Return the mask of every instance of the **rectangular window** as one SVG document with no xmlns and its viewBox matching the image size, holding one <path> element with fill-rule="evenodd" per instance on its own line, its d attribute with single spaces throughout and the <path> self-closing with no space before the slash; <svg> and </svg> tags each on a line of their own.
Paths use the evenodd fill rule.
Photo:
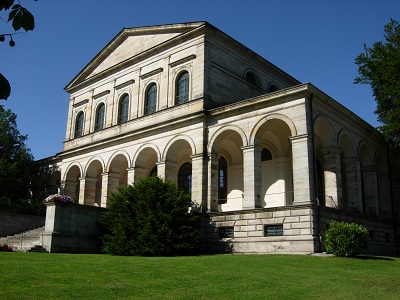
<svg viewBox="0 0 400 300">
<path fill-rule="evenodd" d="M 232 226 L 222 226 L 218 227 L 219 238 L 234 238 L 234 227 Z"/>
<path fill-rule="evenodd" d="M 264 228 L 264 236 L 268 237 L 269 236 L 283 236 L 283 224 L 277 224 L 273 225 L 265 225 Z"/>
</svg>

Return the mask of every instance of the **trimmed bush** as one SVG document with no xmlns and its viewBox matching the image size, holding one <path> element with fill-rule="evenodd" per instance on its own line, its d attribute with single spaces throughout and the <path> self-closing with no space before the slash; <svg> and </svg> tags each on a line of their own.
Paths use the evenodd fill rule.
<svg viewBox="0 0 400 300">
<path fill-rule="evenodd" d="M 193 210 L 190 195 L 177 187 L 175 183 L 168 181 L 163 181 L 160 177 L 152 176 L 140 180 L 112 195 L 108 199 L 107 210 L 100 219 L 101 224 L 107 229 L 107 233 L 102 236 L 102 250 L 106 253 L 118 255 L 159 256 L 185 255 L 194 253 L 198 249 L 199 233 L 199 215 Z"/>
<path fill-rule="evenodd" d="M 345 257 L 355 257 L 360 254 L 363 249 L 367 246 L 369 240 L 368 235 L 368 230 L 364 227 L 358 224 L 354 223 L 349 223 L 333 221 L 329 224 L 329 228 L 326 232 L 324 239 L 327 251 L 332 253 L 336 256 Z"/>
</svg>

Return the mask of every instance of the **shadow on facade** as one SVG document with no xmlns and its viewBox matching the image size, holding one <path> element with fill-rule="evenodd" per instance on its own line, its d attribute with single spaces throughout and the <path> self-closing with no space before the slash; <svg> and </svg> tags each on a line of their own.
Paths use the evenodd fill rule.
<svg viewBox="0 0 400 300">
<path fill-rule="evenodd" d="M 201 218 L 200 243 L 200 250 L 202 254 L 224 254 L 233 253 L 233 245 L 231 241 L 233 237 L 233 228 L 227 227 L 217 227 L 209 215 L 203 214 Z"/>
</svg>

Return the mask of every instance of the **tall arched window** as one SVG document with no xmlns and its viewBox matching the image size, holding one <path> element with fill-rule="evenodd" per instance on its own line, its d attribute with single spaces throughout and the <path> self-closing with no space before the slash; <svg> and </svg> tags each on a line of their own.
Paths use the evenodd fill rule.
<svg viewBox="0 0 400 300">
<path fill-rule="evenodd" d="M 176 104 L 180 104 L 188 101 L 189 99 L 189 73 L 186 71 L 180 74 L 177 79 L 176 84 L 176 93 L 175 102 Z"/>
<path fill-rule="evenodd" d="M 223 204 L 227 203 L 227 186 L 228 180 L 227 175 L 227 166 L 228 168 L 227 162 L 225 158 L 221 156 L 218 161 L 218 204 Z"/>
<path fill-rule="evenodd" d="M 75 128 L 75 132 L 74 136 L 75 138 L 80 137 L 83 135 L 84 119 L 84 114 L 81 110 L 81 112 L 79 112 L 76 118 Z"/>
<path fill-rule="evenodd" d="M 105 106 L 104 104 L 105 103 L 101 103 L 97 108 L 95 118 L 95 126 L 94 131 L 98 131 L 103 129 L 104 127 Z"/>
<path fill-rule="evenodd" d="M 157 85 L 154 83 L 152 83 L 147 89 L 146 93 L 145 102 L 144 113 L 145 115 L 153 113 L 156 111 L 157 95 Z"/>
<path fill-rule="evenodd" d="M 153 167 L 153 168 L 150 172 L 149 177 L 156 176 L 157 176 L 157 165 Z"/>
<path fill-rule="evenodd" d="M 128 121 L 129 100 L 129 96 L 126 94 L 124 94 L 120 100 L 118 110 L 118 124 L 120 124 Z"/>
<path fill-rule="evenodd" d="M 178 187 L 182 189 L 188 193 L 191 193 L 192 181 L 192 167 L 191 163 L 187 163 L 189 162 L 185 163 L 180 167 L 178 175 Z"/>
</svg>

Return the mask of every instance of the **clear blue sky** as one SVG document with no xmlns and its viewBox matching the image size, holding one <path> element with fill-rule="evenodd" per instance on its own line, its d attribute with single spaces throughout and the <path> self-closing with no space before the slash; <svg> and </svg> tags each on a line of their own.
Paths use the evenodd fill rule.
<svg viewBox="0 0 400 300">
<path fill-rule="evenodd" d="M 231 1 L 213 0 L 194 1 L 154 0 L 150 1 L 108 0 L 19 0 L 35 15 L 36 25 L 35 31 L 15 36 L 16 46 L 12 48 L 6 43 L 0 45 L 0 71 L 11 81 L 12 93 L 9 99 L 0 103 L 17 114 L 17 122 L 20 133 L 28 135 L 27 144 L 36 160 L 62 152 L 67 118 L 69 96 L 63 89 L 74 77 L 122 28 L 197 21 L 207 21 L 231 36 L 302 82 L 310 82 L 375 127 L 379 125 L 374 114 L 375 104 L 369 86 L 352 84 L 358 74 L 354 59 L 363 49 L 363 44 L 372 45 L 374 41 L 383 40 L 383 27 L 392 18 L 400 20 L 400 0 L 335 0 L 327 1 L 287 0 Z M 0 28 L 0 33 L 10 33 L 10 27 L 2 24 Z"/>
</svg>

